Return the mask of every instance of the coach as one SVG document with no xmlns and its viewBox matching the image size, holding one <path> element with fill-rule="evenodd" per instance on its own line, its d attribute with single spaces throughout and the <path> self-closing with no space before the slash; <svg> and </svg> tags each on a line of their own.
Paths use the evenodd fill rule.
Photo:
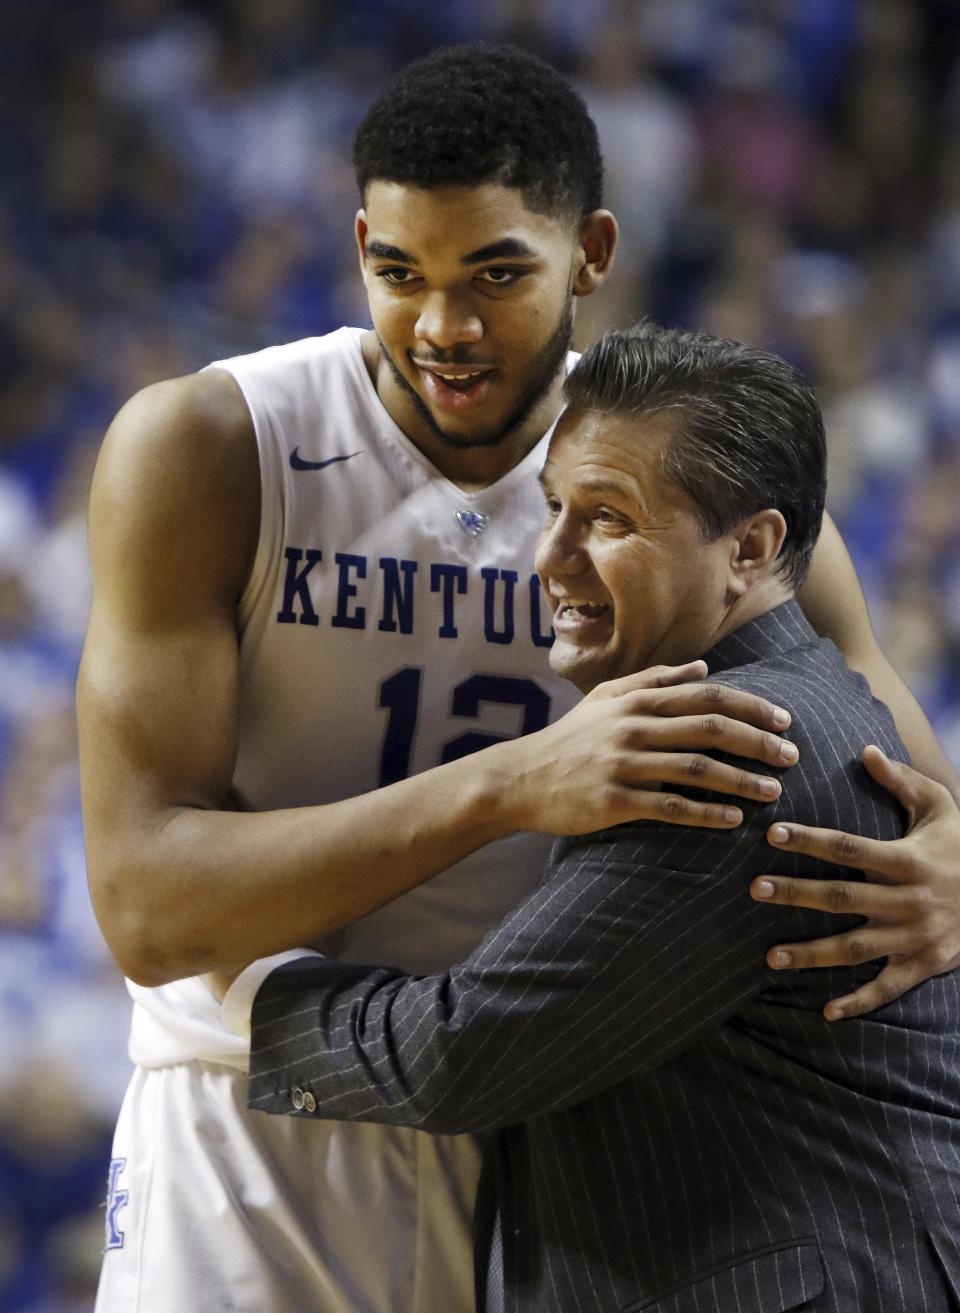
<svg viewBox="0 0 960 1313">
<path fill-rule="evenodd" d="M 608 335 L 586 353 L 567 383 L 567 402 L 543 475 L 548 517 L 536 565 L 555 609 L 551 664 L 582 689 L 647 666 L 705 657 L 713 675 L 789 708 L 800 765 L 783 772 L 781 798 L 768 806 L 744 804 L 745 824 L 726 833 L 643 822 L 559 842 L 541 884 L 464 963 L 434 977 L 305 958 L 277 968 L 259 989 L 253 1006 L 250 1105 L 266 1112 L 403 1124 L 443 1132 L 495 1130 L 478 1213 L 477 1273 L 480 1307 L 514 1313 L 637 1310 L 665 1313 L 789 1310 L 947 1313 L 960 1307 L 960 1086 L 957 975 L 939 977 L 865 1018 L 829 1025 L 820 1014 L 825 1001 L 871 975 L 870 967 L 782 975 L 763 964 L 767 946 L 833 932 L 826 914 L 753 903 L 747 885 L 760 871 L 792 871 L 795 858 L 768 847 L 766 829 L 779 818 L 891 839 L 903 830 L 896 806 L 858 764 L 864 742 L 904 756 L 891 717 L 830 643 L 815 636 L 794 600 L 818 534 L 826 487 L 822 417 L 810 389 L 784 361 L 734 343 L 647 326 Z M 234 984 L 224 1004 L 235 1024 L 256 981 L 256 967 Z"/>
</svg>

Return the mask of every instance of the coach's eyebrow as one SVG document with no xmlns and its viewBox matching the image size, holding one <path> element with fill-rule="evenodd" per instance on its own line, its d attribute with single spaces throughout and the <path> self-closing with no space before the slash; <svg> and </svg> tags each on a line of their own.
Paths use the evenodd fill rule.
<svg viewBox="0 0 960 1313">
<path fill-rule="evenodd" d="M 505 238 L 477 249 L 461 257 L 461 264 L 470 265 L 480 263 L 499 258 L 534 258 L 538 255 L 535 250 L 519 239 L 513 238 Z"/>
<path fill-rule="evenodd" d="M 387 259 L 408 264 L 416 263 L 415 258 L 398 247 L 375 240 L 370 240 L 365 243 L 364 251 L 365 255 L 380 259 Z"/>
</svg>

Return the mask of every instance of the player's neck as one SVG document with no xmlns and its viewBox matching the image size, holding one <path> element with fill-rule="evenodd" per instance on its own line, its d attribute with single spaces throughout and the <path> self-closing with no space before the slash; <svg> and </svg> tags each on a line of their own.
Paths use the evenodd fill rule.
<svg viewBox="0 0 960 1313">
<path fill-rule="evenodd" d="M 398 384 L 389 365 L 377 347 L 375 335 L 371 333 L 364 345 L 364 361 L 379 398 L 390 417 L 445 478 L 465 491 L 475 491 L 493 484 L 523 460 L 554 422 L 562 406 L 562 373 L 558 373 L 555 382 L 520 423 L 494 445 L 460 448 L 444 440 L 417 407 L 409 393 Z"/>
</svg>

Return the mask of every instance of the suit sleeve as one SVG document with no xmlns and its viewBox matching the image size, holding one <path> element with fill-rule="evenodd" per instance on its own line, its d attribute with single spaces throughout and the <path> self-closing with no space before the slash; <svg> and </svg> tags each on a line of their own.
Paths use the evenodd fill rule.
<svg viewBox="0 0 960 1313">
<path fill-rule="evenodd" d="M 252 1024 L 250 1107 L 285 1114 L 306 1102 L 306 1113 L 327 1118 L 397 1123 L 437 1132 L 477 1131 L 515 1123 L 582 1100 L 611 1085 L 670 1060 L 764 989 L 794 990 L 798 974 L 779 975 L 766 968 L 765 951 L 775 942 L 838 931 L 838 921 L 821 913 L 755 904 L 746 892 L 751 877 L 795 860 L 770 848 L 764 836 L 774 810 L 760 807 L 736 832 L 692 830 L 641 823 L 559 843 L 541 885 L 490 934 L 468 960 L 441 974 L 416 977 L 394 970 L 312 960 L 288 964 L 270 975 L 255 998 Z M 822 985 L 824 1002 L 837 978 Z"/>
</svg>

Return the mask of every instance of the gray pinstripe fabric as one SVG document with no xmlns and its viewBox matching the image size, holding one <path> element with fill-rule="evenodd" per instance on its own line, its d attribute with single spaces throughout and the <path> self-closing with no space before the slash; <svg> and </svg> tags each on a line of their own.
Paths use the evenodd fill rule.
<svg viewBox="0 0 960 1313">
<path fill-rule="evenodd" d="M 801 1309 L 838 1313 L 943 1313 L 960 1310 L 960 1077 L 957 1064 L 960 1012 L 957 975 L 937 978 L 865 1019 L 829 1025 L 819 1016 L 823 1003 L 874 973 L 876 967 L 778 974 L 767 970 L 763 953 L 774 942 L 834 933 L 839 922 L 821 913 L 755 905 L 745 890 L 760 870 L 815 871 L 814 864 L 770 848 L 763 835 L 772 818 L 794 819 L 889 838 L 903 830 L 898 811 L 856 762 L 863 744 L 873 740 L 895 755 L 904 755 L 888 713 L 790 602 L 727 637 L 707 658 L 726 683 L 758 691 L 790 709 L 801 763 L 783 774 L 784 793 L 776 806 L 745 808 L 746 823 L 732 834 L 640 823 L 558 843 L 543 882 L 461 966 L 429 978 L 313 959 L 279 968 L 262 987 L 254 1008 L 250 1100 L 252 1108 L 289 1114 L 294 1087 L 312 1089 L 321 1117 L 402 1123 L 440 1132 L 497 1129 L 495 1174 L 504 1241 L 506 1307 L 513 1313 L 612 1313 L 617 1310 L 693 1313 Z"/>
</svg>

